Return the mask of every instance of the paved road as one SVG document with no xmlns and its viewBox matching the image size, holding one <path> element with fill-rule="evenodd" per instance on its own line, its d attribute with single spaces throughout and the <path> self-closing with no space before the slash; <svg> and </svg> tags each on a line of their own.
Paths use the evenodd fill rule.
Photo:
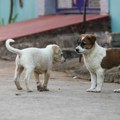
<svg viewBox="0 0 120 120">
<path fill-rule="evenodd" d="M 71 78 L 65 77 L 67 76 L 63 73 L 59 72 L 52 72 L 51 79 L 49 82 L 49 87 L 50 91 L 48 92 L 37 92 L 35 86 L 35 82 L 31 80 L 30 85 L 33 90 L 33 92 L 31 93 L 27 93 L 25 89 L 21 92 L 17 91 L 13 82 L 14 66 L 14 62 L 0 61 L 0 120 L 120 120 L 120 94 L 118 93 L 113 93 L 113 89 L 118 88 L 120 87 L 120 85 L 118 84 L 105 83 L 103 87 L 103 89 L 102 93 L 88 93 L 84 91 L 90 86 L 90 82 L 80 80 L 76 80 Z M 25 88 L 24 81 L 22 80 L 22 84 L 23 88 Z M 41 79 L 43 79 L 42 76 Z"/>
</svg>

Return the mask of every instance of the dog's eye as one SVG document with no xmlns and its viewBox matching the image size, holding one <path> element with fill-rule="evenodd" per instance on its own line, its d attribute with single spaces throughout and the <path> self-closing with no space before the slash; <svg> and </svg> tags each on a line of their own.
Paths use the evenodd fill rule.
<svg viewBox="0 0 120 120">
<path fill-rule="evenodd" d="M 61 53 L 61 56 L 63 56 L 63 53 Z"/>
<path fill-rule="evenodd" d="M 81 44 L 81 47 L 84 47 L 85 45 L 85 43 L 83 41 Z"/>
</svg>

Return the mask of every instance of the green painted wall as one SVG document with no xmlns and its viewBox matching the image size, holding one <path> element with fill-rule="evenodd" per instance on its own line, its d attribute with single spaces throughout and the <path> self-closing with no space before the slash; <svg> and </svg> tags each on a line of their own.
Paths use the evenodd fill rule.
<svg viewBox="0 0 120 120">
<path fill-rule="evenodd" d="M 111 22 L 112 32 L 120 32 L 120 0 L 109 0 L 109 12 L 111 16 Z"/>
<path fill-rule="evenodd" d="M 17 21 L 21 21 L 30 19 L 38 17 L 37 16 L 36 7 L 37 3 L 36 5 L 36 0 L 23 0 L 23 8 L 21 8 L 19 4 L 19 0 L 14 0 L 14 5 L 13 14 L 13 18 L 17 13 L 18 15 L 18 16 L 16 20 Z M 0 20 L 3 18 L 6 24 L 8 21 L 10 10 L 10 0 L 0 0 Z"/>
</svg>

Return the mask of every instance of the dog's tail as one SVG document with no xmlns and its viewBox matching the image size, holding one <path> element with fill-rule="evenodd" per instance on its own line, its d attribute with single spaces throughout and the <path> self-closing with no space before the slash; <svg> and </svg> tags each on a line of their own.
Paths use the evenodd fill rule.
<svg viewBox="0 0 120 120">
<path fill-rule="evenodd" d="M 21 50 L 14 48 L 11 46 L 10 45 L 11 42 L 16 42 L 12 39 L 8 39 L 5 44 L 6 47 L 10 52 L 15 53 L 20 55 L 21 54 Z"/>
</svg>

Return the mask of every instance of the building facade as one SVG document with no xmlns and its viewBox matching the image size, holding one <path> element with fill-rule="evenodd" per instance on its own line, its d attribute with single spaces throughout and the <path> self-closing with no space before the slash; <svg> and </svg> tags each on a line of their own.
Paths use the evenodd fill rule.
<svg viewBox="0 0 120 120">
<path fill-rule="evenodd" d="M 40 16 L 52 14 L 57 14 L 74 13 L 83 13 L 84 0 L 29 0 L 29 2 L 26 0 L 21 0 L 23 5 L 21 8 L 21 5 L 20 0 L 13 0 L 13 18 L 17 15 L 15 22 L 22 21 L 30 19 L 39 17 Z M 10 13 L 11 5 L 10 0 L 0 0 L 0 21 L 4 21 L 5 24 L 9 23 L 8 22 L 9 17 Z M 108 1 L 106 0 L 88 0 L 87 9 L 87 13 L 99 13 L 101 12 L 100 6 L 101 8 L 100 1 Z M 102 9 L 102 13 L 104 10 L 105 9 Z"/>
<path fill-rule="evenodd" d="M 29 3 L 28 0 L 17 0 L 13 0 L 14 4 L 13 5 L 13 13 L 12 17 L 13 17 L 15 22 L 27 20 L 40 17 L 41 16 L 52 14 L 64 14 L 66 13 L 79 14 L 77 13 L 82 14 L 83 12 L 84 0 L 29 0 Z M 90 14 L 110 14 L 112 23 L 111 21 L 112 32 L 120 32 L 120 22 L 119 18 L 120 10 L 119 4 L 120 6 L 120 0 L 88 0 L 87 7 L 87 13 Z M 8 22 L 8 21 L 10 14 L 10 9 L 11 5 L 10 0 L 0 0 L 0 25 L 9 23 Z M 22 1 L 23 6 L 21 8 L 21 4 L 20 1 Z"/>
</svg>

